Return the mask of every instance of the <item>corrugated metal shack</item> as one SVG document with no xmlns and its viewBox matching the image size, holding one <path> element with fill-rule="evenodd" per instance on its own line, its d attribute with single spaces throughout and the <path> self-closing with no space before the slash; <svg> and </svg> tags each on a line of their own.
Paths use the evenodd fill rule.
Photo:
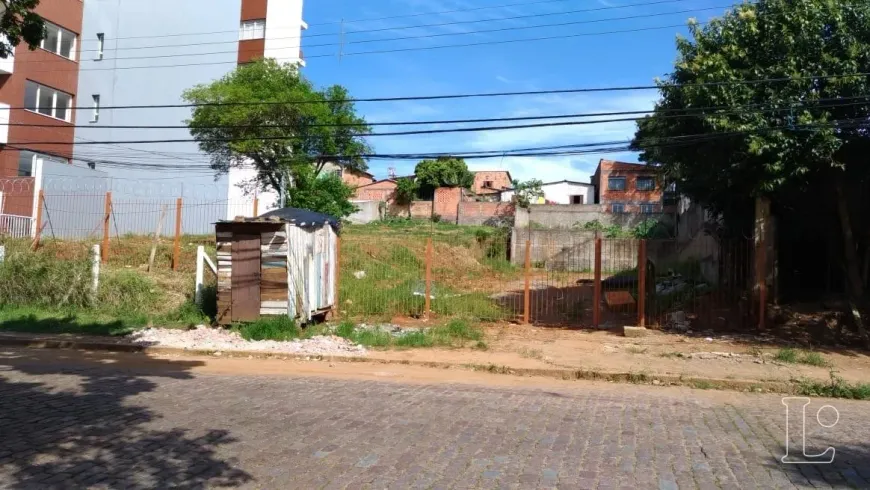
<svg viewBox="0 0 870 490">
<path fill-rule="evenodd" d="M 218 323 L 225 324 L 240 321 L 253 321 L 264 315 L 285 315 L 306 322 L 318 315 L 327 313 L 335 305 L 339 223 L 335 218 L 319 213 L 293 208 L 282 208 L 255 218 L 240 218 L 216 223 L 218 283 Z"/>
</svg>

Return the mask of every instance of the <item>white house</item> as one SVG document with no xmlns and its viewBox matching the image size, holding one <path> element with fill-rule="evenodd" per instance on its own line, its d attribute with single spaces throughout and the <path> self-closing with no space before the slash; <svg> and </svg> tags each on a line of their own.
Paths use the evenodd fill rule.
<svg viewBox="0 0 870 490">
<path fill-rule="evenodd" d="M 538 204 L 543 204 L 547 202 L 558 204 L 595 204 L 595 189 L 592 184 L 566 180 L 561 181 L 551 182 L 542 184 L 542 189 L 544 193 L 544 198 L 539 201 Z M 501 198 L 502 202 L 509 202 L 513 200 L 514 190 L 506 190 L 501 193 Z"/>
</svg>

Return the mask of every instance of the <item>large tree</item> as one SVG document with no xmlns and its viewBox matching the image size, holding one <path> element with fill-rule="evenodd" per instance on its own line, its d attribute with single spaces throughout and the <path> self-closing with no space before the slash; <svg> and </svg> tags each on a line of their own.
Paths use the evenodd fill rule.
<svg viewBox="0 0 870 490">
<path fill-rule="evenodd" d="M 31 50 L 37 48 L 45 35 L 43 19 L 33 11 L 39 4 L 39 0 L 0 0 L 0 58 L 8 58 L 23 40 Z"/>
<path fill-rule="evenodd" d="M 666 179 L 677 184 L 681 192 L 723 216 L 728 223 L 744 227 L 751 222 L 753 198 L 769 197 L 781 211 L 801 214 L 808 233 L 825 234 L 843 267 L 850 296 L 859 303 L 864 295 L 854 232 L 866 221 L 866 210 L 852 204 L 865 189 L 868 176 L 867 154 L 870 147 L 866 125 L 870 112 L 870 9 L 860 3 L 835 0 L 761 0 L 741 5 L 703 26 L 690 22 L 691 39 L 677 39 L 678 58 L 673 72 L 660 82 L 660 99 L 653 115 L 640 121 L 633 145 L 645 162 L 659 166 Z"/>
<path fill-rule="evenodd" d="M 415 168 L 415 174 L 420 190 L 420 195 L 426 198 L 433 197 L 435 189 L 442 187 L 456 187 L 471 188 L 474 182 L 474 174 L 469 171 L 467 165 L 463 159 L 450 156 L 441 156 L 434 160 L 430 159 L 420 161 Z"/>
<path fill-rule="evenodd" d="M 355 170 L 364 170 L 368 168 L 364 156 L 371 151 L 363 137 L 371 130 L 364 119 L 356 114 L 354 105 L 345 89 L 337 85 L 318 90 L 299 73 L 296 66 L 265 59 L 240 66 L 222 78 L 209 84 L 199 85 L 184 92 L 184 99 L 194 105 L 191 118 L 187 121 L 190 131 L 202 150 L 210 155 L 212 169 L 218 174 L 227 173 L 230 168 L 253 164 L 257 171 L 256 184 L 261 188 L 278 190 L 284 181 L 292 194 L 294 187 L 304 183 L 315 183 L 327 162 Z"/>
</svg>

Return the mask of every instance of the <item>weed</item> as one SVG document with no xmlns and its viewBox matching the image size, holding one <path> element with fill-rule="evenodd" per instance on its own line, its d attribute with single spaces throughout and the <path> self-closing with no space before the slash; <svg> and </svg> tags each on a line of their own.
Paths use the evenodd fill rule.
<svg viewBox="0 0 870 490">
<path fill-rule="evenodd" d="M 796 364 L 804 364 L 819 367 L 826 367 L 830 366 L 830 362 L 825 359 L 822 355 L 816 352 L 808 351 L 800 351 L 790 348 L 783 348 L 778 351 L 774 358 L 776 360 L 782 362 Z"/>
<path fill-rule="evenodd" d="M 790 363 L 797 363 L 798 359 L 798 354 L 796 350 L 791 348 L 783 348 L 778 351 L 774 357 L 774 359 L 781 362 Z"/>
<path fill-rule="evenodd" d="M 535 349 L 522 348 L 519 352 L 520 356 L 526 358 L 535 359 L 539 360 L 543 358 L 543 352 L 539 350 Z"/>
<path fill-rule="evenodd" d="M 475 349 L 480 350 L 484 350 L 482 351 L 488 350 L 488 346 L 485 342 L 481 341 L 478 341 L 474 346 Z"/>
<path fill-rule="evenodd" d="M 820 367 L 827 367 L 831 364 L 818 353 L 816 352 L 805 352 L 799 361 L 800 363 L 813 366 Z"/>
<path fill-rule="evenodd" d="M 760 347 L 756 346 L 752 346 L 747 350 L 747 355 L 749 355 L 755 357 L 763 357 L 763 351 Z"/>
<path fill-rule="evenodd" d="M 627 377 L 628 382 L 638 384 L 642 383 L 646 383 L 649 379 L 648 375 L 645 373 L 629 373 Z"/>
<path fill-rule="evenodd" d="M 693 385 L 695 388 L 704 390 L 713 389 L 714 385 L 710 382 L 705 380 L 694 381 Z"/>
<path fill-rule="evenodd" d="M 401 347 L 410 347 L 419 348 L 430 347 L 434 345 L 434 340 L 432 336 L 420 331 L 415 332 L 410 332 L 395 339 L 395 345 Z"/>
<path fill-rule="evenodd" d="M 668 358 L 684 358 L 685 356 L 683 353 L 679 352 L 664 352 L 666 353 L 661 353 L 660 352 L 659 357 Z"/>
<path fill-rule="evenodd" d="M 234 327 L 245 340 L 254 341 L 268 340 L 285 341 L 301 338 L 302 332 L 293 319 L 286 316 L 275 316 L 273 317 L 263 317 L 253 322 L 237 325 Z"/>
<path fill-rule="evenodd" d="M 865 400 L 870 399 L 870 384 L 864 383 L 850 384 L 841 378 L 832 370 L 830 373 L 830 381 L 826 383 L 815 381 L 805 380 L 800 382 L 797 388 L 798 394 L 805 396 L 815 396 L 861 400 Z"/>
<path fill-rule="evenodd" d="M 647 352 L 648 350 L 647 348 L 643 348 L 636 346 L 630 346 L 625 350 L 628 352 L 632 354 L 643 354 Z"/>
<path fill-rule="evenodd" d="M 432 335 L 437 338 L 451 341 L 455 340 L 464 341 L 479 341 L 483 339 L 483 332 L 478 328 L 470 325 L 468 321 L 460 319 L 454 319 L 444 326 L 435 328 L 431 330 Z"/>
</svg>

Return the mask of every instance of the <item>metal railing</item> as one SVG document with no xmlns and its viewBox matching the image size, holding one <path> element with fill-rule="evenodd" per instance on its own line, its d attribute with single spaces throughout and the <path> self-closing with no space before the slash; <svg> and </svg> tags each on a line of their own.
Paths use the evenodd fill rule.
<svg viewBox="0 0 870 490">
<path fill-rule="evenodd" d="M 26 238 L 31 237 L 33 219 L 31 217 L 7 214 L 0 214 L 0 236 L 14 238 Z"/>
</svg>

